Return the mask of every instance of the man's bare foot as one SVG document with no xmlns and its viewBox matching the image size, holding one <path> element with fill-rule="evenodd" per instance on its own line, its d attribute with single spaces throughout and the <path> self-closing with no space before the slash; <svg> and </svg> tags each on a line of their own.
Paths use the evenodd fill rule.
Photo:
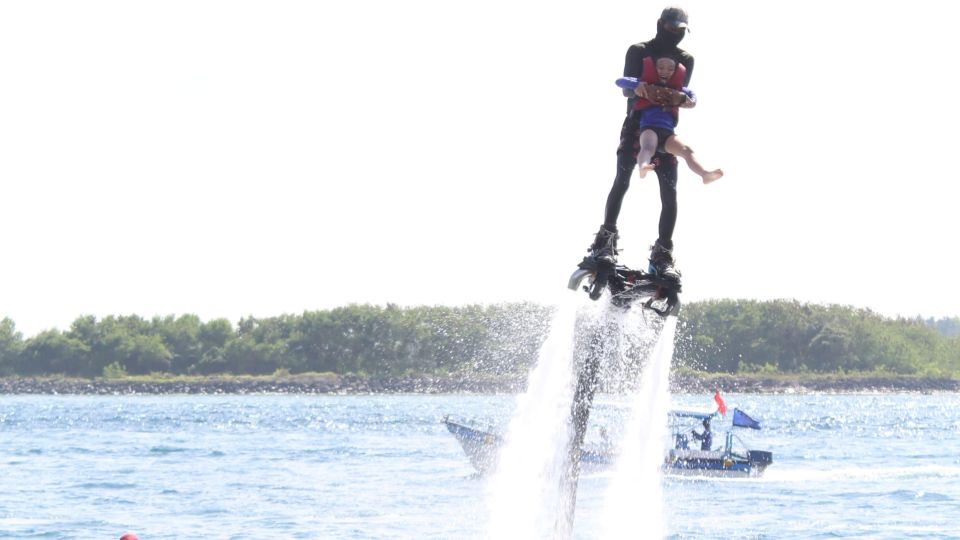
<svg viewBox="0 0 960 540">
<path fill-rule="evenodd" d="M 649 163 L 643 163 L 639 165 L 639 177 L 644 178 L 647 173 L 655 169 L 655 164 Z"/>
<path fill-rule="evenodd" d="M 724 174 L 721 168 L 713 171 L 708 172 L 702 175 L 703 183 L 708 184 L 721 178 Z"/>
</svg>

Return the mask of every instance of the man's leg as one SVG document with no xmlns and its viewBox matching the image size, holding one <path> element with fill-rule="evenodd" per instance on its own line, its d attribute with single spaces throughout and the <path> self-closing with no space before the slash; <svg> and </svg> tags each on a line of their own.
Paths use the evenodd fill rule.
<svg viewBox="0 0 960 540">
<path fill-rule="evenodd" d="M 589 250 L 595 258 L 606 261 L 612 264 L 616 264 L 618 234 L 617 221 L 625 194 L 629 187 L 630 181 L 635 164 L 635 160 L 629 152 L 625 154 L 618 154 L 617 165 L 617 171 L 614 182 L 607 199 L 604 221 L 596 235 L 594 241 Z"/>
<path fill-rule="evenodd" d="M 649 271 L 662 277 L 679 280 L 680 274 L 675 267 L 672 254 L 673 244 L 672 239 L 677 217 L 677 160 L 675 156 L 661 152 L 656 155 L 657 164 L 655 169 L 659 182 L 661 202 L 661 212 L 659 224 L 659 236 L 651 251 Z"/>
<path fill-rule="evenodd" d="M 629 187 L 631 178 L 633 171 L 636 166 L 636 160 L 631 153 L 626 153 L 617 155 L 617 167 L 615 179 L 608 196 L 605 209 L 604 226 L 616 233 L 617 222 L 624 197 Z"/>
<path fill-rule="evenodd" d="M 638 153 L 640 149 L 638 118 L 634 115 L 628 115 L 625 119 L 621 129 L 619 145 L 617 149 L 617 167 L 615 179 L 607 200 L 605 210 L 604 227 L 616 232 L 617 222 L 624 196 L 628 189 L 633 171 L 636 166 Z"/>
<path fill-rule="evenodd" d="M 667 249 L 672 249 L 672 238 L 677 218 L 678 205 L 677 200 L 677 160 L 675 156 L 662 152 L 655 155 L 657 161 L 655 170 L 659 183 L 661 203 L 661 212 L 659 224 L 659 237 L 657 242 Z"/>
<path fill-rule="evenodd" d="M 604 221 L 597 234 L 594 241 L 589 250 L 594 257 L 606 260 L 612 263 L 616 262 L 617 221 L 624 197 L 629 187 L 631 176 L 636 165 L 637 153 L 639 149 L 639 139 L 637 119 L 628 115 L 623 122 L 620 137 L 620 142 L 617 152 L 617 168 L 615 178 L 606 202 Z"/>
</svg>

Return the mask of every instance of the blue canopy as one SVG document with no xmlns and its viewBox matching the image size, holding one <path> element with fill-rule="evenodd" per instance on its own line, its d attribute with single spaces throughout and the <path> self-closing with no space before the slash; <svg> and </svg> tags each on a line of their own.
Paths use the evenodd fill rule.
<svg viewBox="0 0 960 540">
<path fill-rule="evenodd" d="M 761 428 L 760 423 L 750 417 L 742 411 L 734 407 L 733 414 L 733 426 L 738 427 L 743 427 L 760 430 Z"/>
<path fill-rule="evenodd" d="M 683 409 L 675 409 L 669 411 L 668 416 L 676 418 L 692 418 L 702 420 L 711 418 L 717 414 L 713 411 L 707 410 Z"/>
</svg>

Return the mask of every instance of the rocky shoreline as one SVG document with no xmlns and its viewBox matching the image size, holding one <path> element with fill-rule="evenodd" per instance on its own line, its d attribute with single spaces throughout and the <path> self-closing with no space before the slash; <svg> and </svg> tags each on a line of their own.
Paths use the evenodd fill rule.
<svg viewBox="0 0 960 540">
<path fill-rule="evenodd" d="M 525 379 L 479 379 L 448 377 L 413 377 L 381 378 L 330 375 L 318 377 L 269 378 L 219 377 L 188 379 L 154 380 L 35 378 L 0 378 L 0 394 L 89 395 L 238 394 L 323 394 L 346 395 L 419 393 L 428 394 L 469 393 L 476 394 L 515 393 L 524 389 Z M 960 392 L 960 381 L 949 378 L 930 378 L 883 376 L 809 376 L 792 378 L 787 376 L 765 377 L 757 376 L 710 375 L 706 376 L 678 375 L 671 380 L 671 391 L 677 393 L 708 393 L 718 389 L 724 392 L 778 394 L 892 392 Z"/>
<path fill-rule="evenodd" d="M 930 393 L 939 392 L 960 392 L 960 380 L 943 377 L 854 376 L 778 376 L 774 377 L 722 375 L 712 375 L 703 377 L 683 376 L 675 377 L 671 382 L 671 391 L 676 392 L 704 393 L 719 389 L 726 392 L 783 394 L 784 393 L 840 393 L 895 392 Z"/>
<path fill-rule="evenodd" d="M 55 378 L 0 378 L 0 394 L 95 395 L 140 394 L 158 395 L 169 394 L 309 394 L 389 394 L 412 393 L 434 394 L 441 393 L 495 393 L 516 391 L 517 385 L 509 381 L 480 381 L 464 379 L 421 377 L 375 378 L 352 376 L 331 376 L 327 377 L 302 377 L 280 378 L 214 377 L 198 379 L 145 380 L 77 379 Z"/>
</svg>

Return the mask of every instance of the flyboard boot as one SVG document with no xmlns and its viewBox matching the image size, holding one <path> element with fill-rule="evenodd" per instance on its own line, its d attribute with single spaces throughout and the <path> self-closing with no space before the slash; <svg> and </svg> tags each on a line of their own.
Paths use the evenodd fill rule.
<svg viewBox="0 0 960 540">
<path fill-rule="evenodd" d="M 584 257 L 571 277 L 568 284 L 568 288 L 575 290 L 579 288 L 580 283 L 585 277 L 590 276 L 590 284 L 585 287 L 591 299 L 595 300 L 599 299 L 607 285 L 610 276 L 615 273 L 618 252 L 617 247 L 618 233 L 614 228 L 602 225 L 596 235 L 593 243 L 588 250 L 588 255 Z"/>
<path fill-rule="evenodd" d="M 628 310 L 633 304 L 655 312 L 660 316 L 677 315 L 680 307 L 679 296 L 681 289 L 680 274 L 677 270 L 670 250 L 658 242 L 652 248 L 648 271 L 636 270 L 617 264 L 617 233 L 603 226 L 597 234 L 588 254 L 578 266 L 577 270 L 571 275 L 568 286 L 571 290 L 580 290 L 582 281 L 587 280 L 587 285 L 582 287 L 594 301 L 600 298 L 604 290 L 608 290 L 611 296 L 611 305 Z"/>
<path fill-rule="evenodd" d="M 617 242 L 619 235 L 615 229 L 611 230 L 608 226 L 602 225 L 596 235 L 593 243 L 588 250 L 589 256 L 600 262 L 615 266 L 617 262 L 617 257 L 618 253 L 617 246 Z"/>
<path fill-rule="evenodd" d="M 674 281 L 679 283 L 681 275 L 675 266 L 675 262 L 671 250 L 664 246 L 658 239 L 652 247 L 649 262 L 648 272 L 664 280 Z"/>
</svg>

